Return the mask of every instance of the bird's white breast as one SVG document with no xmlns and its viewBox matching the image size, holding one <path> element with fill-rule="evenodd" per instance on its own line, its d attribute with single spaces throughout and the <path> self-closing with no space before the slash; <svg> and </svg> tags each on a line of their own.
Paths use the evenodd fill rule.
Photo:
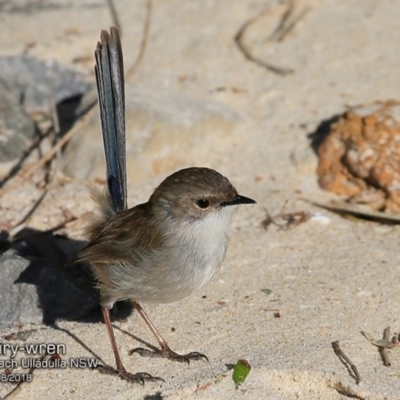
<svg viewBox="0 0 400 400">
<path fill-rule="evenodd" d="M 197 291 L 210 281 L 219 269 L 225 257 L 227 246 L 227 236 L 231 212 L 233 207 L 221 209 L 209 214 L 203 219 L 194 221 L 186 226 L 180 240 L 180 250 L 181 260 L 184 259 L 180 273 L 183 285 L 182 286 L 193 292 Z"/>
<path fill-rule="evenodd" d="M 160 303 L 166 303 L 178 301 L 197 291 L 207 284 L 218 271 L 225 257 L 227 246 L 227 236 L 231 212 L 236 207 L 226 207 L 210 213 L 203 218 L 179 224 L 172 223 L 168 225 L 167 239 L 161 249 L 155 249 L 149 253 L 141 254 L 140 261 L 132 264 L 123 263 L 110 265 L 107 267 L 114 270 L 113 276 L 119 279 L 114 279 L 113 284 L 104 289 L 104 296 L 114 301 L 121 298 L 133 299 L 139 302 Z"/>
</svg>

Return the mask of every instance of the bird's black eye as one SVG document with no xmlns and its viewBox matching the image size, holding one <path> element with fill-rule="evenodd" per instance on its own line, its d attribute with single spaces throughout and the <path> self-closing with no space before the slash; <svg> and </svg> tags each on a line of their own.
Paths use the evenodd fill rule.
<svg viewBox="0 0 400 400">
<path fill-rule="evenodd" d="M 202 209 L 207 209 L 209 206 L 209 200 L 202 198 L 200 198 L 195 201 L 195 202 L 198 207 Z"/>
</svg>

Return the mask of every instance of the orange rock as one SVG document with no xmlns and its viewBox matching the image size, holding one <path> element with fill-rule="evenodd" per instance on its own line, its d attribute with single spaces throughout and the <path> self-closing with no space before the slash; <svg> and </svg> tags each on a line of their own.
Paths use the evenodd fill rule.
<svg viewBox="0 0 400 400">
<path fill-rule="evenodd" d="M 329 132 L 320 145 L 318 149 L 319 162 L 317 172 L 320 186 L 325 190 L 347 196 L 351 202 L 369 204 L 374 210 L 386 210 L 392 212 L 400 212 L 400 125 L 394 116 L 396 108 L 400 109 L 400 104 L 392 101 L 381 104 L 374 112 L 363 116 L 362 108 L 345 112 L 337 122 L 331 124 Z"/>
</svg>

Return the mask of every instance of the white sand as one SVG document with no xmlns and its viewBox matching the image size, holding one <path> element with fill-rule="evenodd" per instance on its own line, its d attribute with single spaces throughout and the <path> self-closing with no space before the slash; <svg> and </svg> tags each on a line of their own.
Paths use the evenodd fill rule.
<svg viewBox="0 0 400 400">
<path fill-rule="evenodd" d="M 194 362 L 188 366 L 167 361 L 128 356 L 129 349 L 142 345 L 135 338 L 154 344 L 151 334 L 136 314 L 117 324 L 116 336 L 126 368 L 131 372 L 144 371 L 166 379 L 164 384 L 135 385 L 85 369 L 42 369 L 34 371 L 34 381 L 19 388 L 16 399 L 183 399 L 341 399 L 350 398 L 379 400 L 400 398 L 400 354 L 396 348 L 390 354 L 392 367 L 384 367 L 377 350 L 359 332 L 364 329 L 379 339 L 386 325 L 398 334 L 400 323 L 397 303 L 399 267 L 399 228 L 342 218 L 303 202 L 298 198 L 324 199 L 328 197 L 316 184 L 316 159 L 307 137 L 321 121 L 343 111 L 345 106 L 398 98 L 400 83 L 399 53 L 400 33 L 399 26 L 400 4 L 392 0 L 313 0 L 296 2 L 296 10 L 310 9 L 281 43 L 267 42 L 268 35 L 277 26 L 285 8 L 276 1 L 246 0 L 153 0 L 150 30 L 144 57 L 130 81 L 149 91 L 191 97 L 201 102 L 219 104 L 237 116 L 221 126 L 221 118 L 199 123 L 208 133 L 189 129 L 189 138 L 200 150 L 186 154 L 185 134 L 181 139 L 182 152 L 170 163 L 159 161 L 157 151 L 147 150 L 143 176 L 133 179 L 130 188 L 130 204 L 147 199 L 152 189 L 166 174 L 179 167 L 196 164 L 210 166 L 227 175 L 242 194 L 257 199 L 258 205 L 242 207 L 236 212 L 232 225 L 230 249 L 222 270 L 203 291 L 177 304 L 144 307 L 173 349 L 180 352 L 199 351 L 209 355 L 210 363 Z M 112 22 L 104 2 L 82 1 L 60 2 L 63 7 L 30 15 L 20 13 L 0 15 L 2 30 L 0 54 L 20 54 L 28 42 L 36 41 L 29 54 L 58 61 L 71 66 L 75 57 L 91 57 L 101 29 L 108 28 Z M 66 361 L 72 357 L 93 357 L 88 350 L 112 366 L 114 362 L 104 325 L 60 321 L 60 326 L 72 335 L 40 325 L 32 326 L 39 330 L 28 339 L 34 343 L 64 343 L 67 348 Z M 126 69 L 133 65 L 140 43 L 145 14 L 145 1 L 115 1 L 122 25 Z M 285 211 L 308 211 L 326 216 L 326 220 L 313 219 L 291 230 L 280 231 L 272 225 L 266 232 L 260 225 L 267 207 L 271 213 L 278 213 L 287 200 Z M 247 42 L 255 54 L 269 63 L 294 70 L 293 74 L 280 76 L 246 60 L 235 45 L 234 37 L 242 24 L 265 9 L 270 10 L 248 29 Z M 226 364 L 234 364 L 240 358 L 247 359 L 253 368 L 242 388 L 236 391 Z M 363 377 L 358 386 L 332 350 L 331 342 L 338 340 Z M 52 207 L 42 207 L 33 223 L 50 229 L 51 223 L 43 219 L 57 209 L 55 202 Z M 68 201 L 72 210 L 93 208 L 88 199 L 80 194 Z M 73 65 L 85 73 L 91 73 L 93 59 Z M 67 187 L 70 192 L 83 193 L 78 182 Z M 14 388 L 4 383 L 0 388 L 3 397 Z M 1 331 L 2 336 L 19 329 L 15 327 Z M 261 292 L 266 288 L 273 289 L 271 296 Z M 274 310 L 279 310 L 281 318 L 274 318 Z M 50 199 L 60 198 L 55 189 Z M 219 133 L 213 136 L 213 123 Z M 128 118 L 128 128 L 135 123 Z"/>
</svg>

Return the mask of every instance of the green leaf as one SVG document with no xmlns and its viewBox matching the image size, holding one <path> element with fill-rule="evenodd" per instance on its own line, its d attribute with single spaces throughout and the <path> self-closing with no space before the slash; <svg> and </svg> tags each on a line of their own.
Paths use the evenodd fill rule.
<svg viewBox="0 0 400 400">
<path fill-rule="evenodd" d="M 237 362 L 233 371 L 232 378 L 235 384 L 236 388 L 237 389 L 238 389 L 240 385 L 244 382 L 248 375 L 251 369 L 251 365 L 247 361 L 243 359 L 239 359 Z"/>
<path fill-rule="evenodd" d="M 261 291 L 267 295 L 273 294 L 271 293 L 273 292 L 272 289 L 261 289 Z"/>
</svg>

